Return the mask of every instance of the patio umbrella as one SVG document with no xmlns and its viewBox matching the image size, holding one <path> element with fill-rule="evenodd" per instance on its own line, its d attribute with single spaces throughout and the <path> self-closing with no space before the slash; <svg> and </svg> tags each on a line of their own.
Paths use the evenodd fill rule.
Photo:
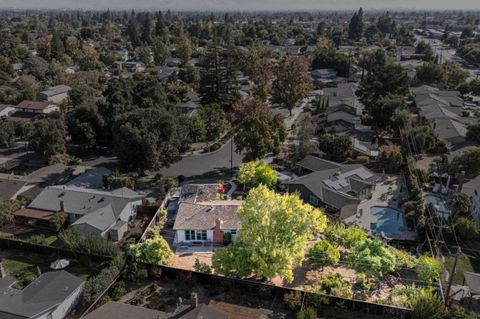
<svg viewBox="0 0 480 319">
<path fill-rule="evenodd" d="M 50 268 L 56 270 L 60 270 L 65 268 L 71 263 L 68 260 L 64 259 L 60 259 L 55 261 L 50 264 Z"/>
</svg>

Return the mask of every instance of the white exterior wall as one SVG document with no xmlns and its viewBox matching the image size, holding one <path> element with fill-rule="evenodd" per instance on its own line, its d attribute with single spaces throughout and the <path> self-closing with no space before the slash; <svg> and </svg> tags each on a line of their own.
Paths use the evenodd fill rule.
<svg viewBox="0 0 480 319">
<path fill-rule="evenodd" d="M 58 104 L 59 103 L 61 103 L 68 98 L 68 92 L 64 92 L 66 93 L 63 93 L 51 96 L 48 96 L 44 94 L 40 93 L 39 96 L 40 100 L 46 101 Z"/>
<path fill-rule="evenodd" d="M 57 112 L 59 111 L 59 107 L 52 105 L 49 106 L 45 109 L 44 109 L 42 113 L 47 114 L 54 113 L 52 112 Z"/>
<path fill-rule="evenodd" d="M 191 240 L 189 241 L 185 240 L 185 230 L 176 230 L 175 236 L 174 243 L 187 242 L 200 241 L 198 240 Z M 213 235 L 214 231 L 212 228 L 211 230 L 207 230 L 207 240 L 205 241 L 213 241 Z M 232 241 L 236 241 L 236 240 L 238 233 L 238 229 L 236 235 L 232 235 Z M 225 233 L 229 233 L 232 231 L 230 230 L 221 230 Z"/>
<path fill-rule="evenodd" d="M 134 202 L 131 202 L 127 205 L 125 207 L 120 214 L 119 217 L 120 220 L 128 222 L 131 219 L 129 218 L 136 215 L 136 206 L 138 206 L 142 204 L 142 199 L 140 199 Z"/>
<path fill-rule="evenodd" d="M 34 317 L 31 319 L 64 319 L 76 305 L 80 299 L 81 294 L 83 285 L 75 290 L 66 300 L 57 307 L 47 312 Z"/>
</svg>

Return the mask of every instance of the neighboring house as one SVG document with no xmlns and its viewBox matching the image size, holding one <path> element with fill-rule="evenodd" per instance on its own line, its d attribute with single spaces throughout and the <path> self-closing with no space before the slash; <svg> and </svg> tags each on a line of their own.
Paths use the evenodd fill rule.
<svg viewBox="0 0 480 319">
<path fill-rule="evenodd" d="M 136 73 L 140 73 L 144 72 L 146 69 L 145 63 L 133 61 L 124 62 L 122 61 L 118 61 L 114 63 L 113 68 L 118 70 L 121 71 L 125 70 L 129 72 Z"/>
<path fill-rule="evenodd" d="M 463 184 L 461 191 L 463 193 L 467 195 L 470 199 L 470 210 L 471 216 L 475 219 L 478 224 L 480 224 L 480 176 L 477 176 L 477 177 L 470 181 Z"/>
<path fill-rule="evenodd" d="M 12 105 L 0 104 L 0 119 L 6 118 L 15 113 L 16 109 L 14 105 Z"/>
<path fill-rule="evenodd" d="M 84 319 L 167 319 L 170 317 L 166 313 L 159 311 L 139 306 L 132 305 L 118 302 L 109 301 L 86 316 Z"/>
<path fill-rule="evenodd" d="M 28 209 L 37 211 L 39 216 L 45 212 L 64 212 L 68 213 L 71 227 L 85 233 L 115 240 L 120 240 L 128 228 L 128 222 L 136 217 L 136 207 L 142 204 L 143 196 L 127 188 L 122 188 L 112 191 L 99 190 L 68 186 L 51 186 L 46 188 L 29 204 Z"/>
<path fill-rule="evenodd" d="M 4 200 L 15 199 L 18 197 L 17 196 L 34 187 L 36 185 L 28 183 L 28 178 L 24 176 L 13 175 L 9 174 L 0 174 L 0 200 Z"/>
<path fill-rule="evenodd" d="M 237 215 L 237 211 L 242 202 L 234 200 L 217 200 L 217 184 L 205 184 L 203 185 L 184 185 L 181 190 L 178 201 L 178 207 L 173 228 L 175 235 L 174 243 L 191 242 L 212 242 L 216 244 L 222 244 L 225 233 L 231 233 L 232 242 L 236 240 L 237 232 L 241 228 L 240 221 Z"/>
<path fill-rule="evenodd" d="M 176 67 L 171 67 L 165 66 L 167 67 L 161 67 L 158 72 L 157 77 L 157 78 L 160 82 L 164 82 L 175 81 L 177 78 L 179 69 Z"/>
<path fill-rule="evenodd" d="M 335 86 L 341 83 L 346 83 L 347 79 L 343 77 L 338 77 L 337 75 L 337 71 L 333 69 L 316 69 L 311 71 L 312 82 L 316 87 Z"/>
<path fill-rule="evenodd" d="M 59 111 L 59 107 L 50 103 L 51 102 L 40 102 L 24 100 L 15 107 L 19 110 L 18 111 L 26 113 L 43 114 L 48 114 Z"/>
<path fill-rule="evenodd" d="M 447 142 L 449 148 L 454 148 L 456 145 L 466 143 L 467 127 L 461 121 L 462 108 L 464 101 L 459 96 L 459 92 L 455 91 L 444 91 L 425 85 L 420 87 L 410 89 L 415 96 L 415 103 L 419 111 L 420 115 L 424 120 L 432 125 L 438 139 L 442 140 Z"/>
<path fill-rule="evenodd" d="M 52 103 L 59 104 L 66 100 L 68 97 L 68 93 L 71 89 L 72 88 L 66 85 L 57 85 L 39 93 L 38 94 L 38 99 L 41 101 L 51 102 Z"/>
<path fill-rule="evenodd" d="M 375 188 L 377 183 L 381 181 L 381 177 L 375 174 L 363 166 L 358 164 L 349 164 L 345 165 L 329 161 L 309 155 L 297 164 L 303 172 L 311 172 L 305 175 L 284 183 L 289 192 L 298 192 L 303 200 L 315 206 L 323 206 L 333 211 L 350 212 L 356 213 L 358 204 L 362 201 L 370 198 Z"/>
<path fill-rule="evenodd" d="M 60 271 L 48 272 L 43 274 L 22 290 L 18 290 L 11 287 L 17 282 L 10 277 L 0 278 L 0 318 L 5 319 L 62 319 L 66 317 L 79 301 L 82 291 L 83 281 L 79 278 L 65 271 Z"/>
</svg>

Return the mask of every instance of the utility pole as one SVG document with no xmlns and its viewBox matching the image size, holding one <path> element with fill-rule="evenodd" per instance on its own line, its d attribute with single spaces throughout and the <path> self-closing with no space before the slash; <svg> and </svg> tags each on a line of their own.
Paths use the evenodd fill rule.
<svg viewBox="0 0 480 319">
<path fill-rule="evenodd" d="M 450 292 L 454 274 L 456 271 L 456 269 L 459 257 L 461 256 L 461 248 L 459 245 L 457 248 L 457 252 L 455 256 L 455 259 L 453 267 L 450 275 L 448 284 L 445 296 L 445 306 L 449 305 L 448 304 Z"/>
</svg>

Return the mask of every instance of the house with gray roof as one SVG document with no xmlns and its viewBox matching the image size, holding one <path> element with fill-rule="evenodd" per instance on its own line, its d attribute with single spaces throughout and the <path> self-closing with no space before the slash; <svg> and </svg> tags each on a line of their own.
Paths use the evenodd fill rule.
<svg viewBox="0 0 480 319">
<path fill-rule="evenodd" d="M 446 142 L 449 148 L 455 147 L 455 145 L 466 143 L 467 128 L 461 120 L 462 107 L 464 102 L 459 96 L 459 92 L 455 91 L 445 91 L 429 86 L 426 85 L 410 89 L 415 96 L 415 103 L 419 111 L 420 116 L 427 122 L 431 124 L 436 134 L 437 138 Z"/>
<path fill-rule="evenodd" d="M 297 164 L 305 171 L 310 171 L 310 173 L 289 181 L 284 184 L 289 192 L 298 192 L 303 200 L 317 207 L 322 206 L 327 208 L 332 211 L 356 211 L 358 204 L 362 201 L 370 198 L 377 184 L 381 181 L 381 177 L 359 164 L 349 164 L 345 165 L 329 161 L 313 156 L 308 156 Z"/>
<path fill-rule="evenodd" d="M 235 241 L 237 232 L 241 227 L 240 221 L 237 215 L 237 211 L 242 202 L 235 200 L 225 200 L 217 199 L 217 184 L 207 184 L 205 185 L 185 185 L 180 192 L 180 196 L 178 202 L 178 207 L 173 228 L 175 235 L 174 244 L 178 243 L 199 242 L 212 242 L 218 244 L 222 244 L 224 235 L 228 233 L 231 235 L 232 241 Z"/>
<path fill-rule="evenodd" d="M 66 85 L 58 85 L 49 88 L 46 90 L 39 93 L 38 94 L 38 99 L 41 101 L 51 102 L 52 103 L 59 104 L 61 103 L 68 98 L 68 93 L 71 89 L 72 88 Z"/>
<path fill-rule="evenodd" d="M 38 319 L 42 318 L 59 319 L 65 318 L 75 306 L 78 302 L 81 295 L 83 285 L 83 281 L 79 278 L 63 270 L 59 271 L 48 272 L 43 274 L 22 290 L 12 288 L 14 282 L 11 277 L 7 277 L 0 279 L 0 318 L 5 319 Z"/>
<path fill-rule="evenodd" d="M 85 233 L 115 240 L 120 240 L 123 236 L 128 222 L 136 217 L 136 207 L 142 203 L 144 196 L 141 195 L 127 188 L 122 188 L 111 191 L 100 190 L 69 186 L 51 186 L 46 188 L 29 204 L 28 208 L 40 212 L 65 212 L 69 214 L 69 219 L 71 227 Z"/>
</svg>

